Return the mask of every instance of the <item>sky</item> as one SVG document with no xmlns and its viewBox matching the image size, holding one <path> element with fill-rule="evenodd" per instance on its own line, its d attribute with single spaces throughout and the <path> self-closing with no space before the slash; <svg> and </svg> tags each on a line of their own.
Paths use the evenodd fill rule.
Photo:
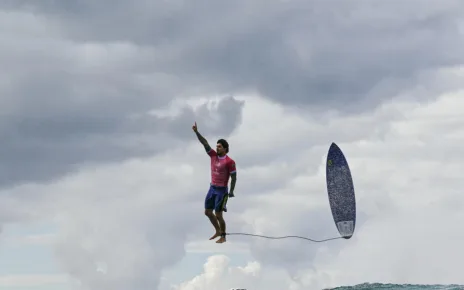
<svg viewBox="0 0 464 290">
<path fill-rule="evenodd" d="M 462 170 L 464 131 L 464 3 L 460 1 L 374 1 L 203 1 L 57 1 L 0 1 L 0 137 L 0 290 L 121 290 L 129 289 L 188 290 L 269 289 L 307 290 L 369 282 L 435 284 L 464 284 L 462 273 L 464 206 Z M 199 131 L 213 145 L 220 137 L 230 141 L 229 156 L 236 161 L 238 174 L 235 196 L 229 200 L 225 217 L 229 231 L 276 236 L 297 235 L 320 239 L 338 236 L 328 203 L 325 179 L 325 157 L 332 142 L 338 143 L 347 158 L 354 181 L 357 206 L 357 223 L 354 237 L 319 244 L 296 239 L 270 240 L 244 236 L 229 236 L 225 245 L 208 241 L 214 230 L 202 211 L 210 180 L 209 158 L 191 128 L 196 120 Z"/>
</svg>

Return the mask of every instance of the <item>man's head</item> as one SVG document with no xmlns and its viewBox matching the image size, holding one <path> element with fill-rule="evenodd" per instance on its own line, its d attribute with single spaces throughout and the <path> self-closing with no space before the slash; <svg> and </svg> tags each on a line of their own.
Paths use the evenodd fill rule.
<svg viewBox="0 0 464 290">
<path fill-rule="evenodd" d="M 229 145 L 227 141 L 223 139 L 219 139 L 217 142 L 217 145 L 216 150 L 218 155 L 221 156 L 227 154 L 229 151 Z"/>
</svg>

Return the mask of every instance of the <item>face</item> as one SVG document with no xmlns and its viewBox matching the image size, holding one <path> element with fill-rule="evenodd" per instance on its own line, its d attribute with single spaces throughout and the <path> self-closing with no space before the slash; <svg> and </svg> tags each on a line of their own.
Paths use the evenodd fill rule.
<svg viewBox="0 0 464 290">
<path fill-rule="evenodd" d="M 217 142 L 216 151 L 218 154 L 219 155 L 224 155 L 226 153 L 224 148 L 219 142 L 218 144 Z"/>
</svg>

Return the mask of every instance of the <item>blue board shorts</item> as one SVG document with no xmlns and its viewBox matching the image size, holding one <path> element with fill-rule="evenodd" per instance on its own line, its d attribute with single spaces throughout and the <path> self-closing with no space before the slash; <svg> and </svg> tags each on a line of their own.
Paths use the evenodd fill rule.
<svg viewBox="0 0 464 290">
<path fill-rule="evenodd" d="M 228 195 L 228 187 L 224 187 L 212 185 L 211 184 L 209 190 L 207 193 L 205 199 L 205 209 L 213 209 L 217 212 L 218 212 L 222 211 L 227 212 L 226 203 L 227 205 Z"/>
</svg>

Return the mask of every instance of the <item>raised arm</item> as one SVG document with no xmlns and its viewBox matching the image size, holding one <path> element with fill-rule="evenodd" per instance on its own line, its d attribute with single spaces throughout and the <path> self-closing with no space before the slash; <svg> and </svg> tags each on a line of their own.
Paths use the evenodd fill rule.
<svg viewBox="0 0 464 290">
<path fill-rule="evenodd" d="M 212 149 L 211 148 L 207 141 L 198 131 L 198 130 L 197 126 L 196 121 L 194 125 L 192 128 L 195 133 L 196 133 L 197 137 L 201 144 L 203 144 L 204 148 L 205 148 L 206 152 L 208 152 Z"/>
</svg>

